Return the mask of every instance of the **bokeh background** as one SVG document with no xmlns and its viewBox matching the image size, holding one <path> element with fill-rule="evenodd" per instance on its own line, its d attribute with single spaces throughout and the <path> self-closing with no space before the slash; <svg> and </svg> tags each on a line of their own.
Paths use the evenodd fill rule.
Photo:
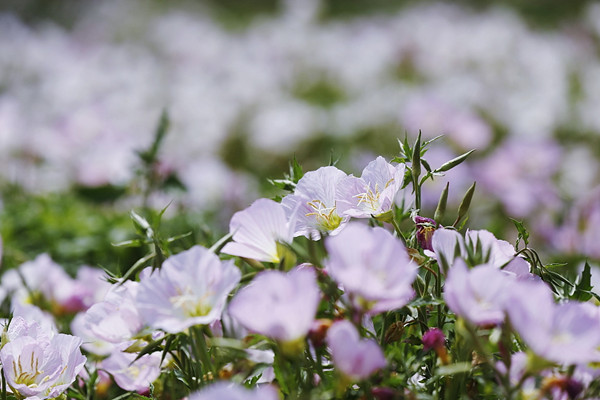
<svg viewBox="0 0 600 400">
<path fill-rule="evenodd" d="M 339 159 L 338 167 L 356 175 L 378 154 L 390 159 L 399 153 L 398 138 L 415 139 L 419 131 L 428 139 L 441 135 L 424 158 L 434 167 L 470 149 L 476 149 L 467 162 L 427 186 L 422 214 L 431 217 L 442 188 L 450 180 L 450 208 L 456 207 L 470 183 L 478 182 L 468 226 L 474 229 L 486 228 L 511 241 L 517 236 L 510 218 L 523 221 L 532 234 L 532 243 L 550 259 L 576 265 L 583 260 L 600 260 L 600 248 L 600 3 L 582 0 L 514 0 L 506 1 L 278 0 L 132 1 L 3 0 L 0 4 L 0 233 L 5 244 L 3 266 L 12 267 L 45 251 L 69 269 L 85 263 L 125 270 L 140 253 L 111 245 L 133 235 L 127 210 L 168 206 L 163 223 L 165 234 L 193 233 L 180 242 L 184 248 L 195 242 L 210 242 L 226 231 L 230 216 L 259 197 L 278 194 L 267 178 L 282 178 L 293 156 L 307 171 Z M 163 110 L 169 115 L 169 128 L 151 163 L 139 155 L 151 149 Z"/>
</svg>

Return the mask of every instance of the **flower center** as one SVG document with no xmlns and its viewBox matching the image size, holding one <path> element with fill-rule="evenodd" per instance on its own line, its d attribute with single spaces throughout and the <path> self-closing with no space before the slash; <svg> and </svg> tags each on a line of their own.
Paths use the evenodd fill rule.
<svg viewBox="0 0 600 400">
<path fill-rule="evenodd" d="M 314 212 L 307 213 L 306 216 L 315 216 L 318 225 L 320 229 L 328 231 L 334 230 L 341 224 L 342 218 L 337 215 L 335 206 L 331 207 L 327 207 L 321 200 L 313 200 L 307 203 L 308 206 L 315 210 Z"/>
<path fill-rule="evenodd" d="M 212 308 L 210 304 L 207 300 L 209 296 L 208 292 L 199 298 L 197 295 L 193 294 L 189 288 L 187 288 L 183 291 L 177 289 L 178 295 L 171 297 L 170 300 L 171 304 L 175 307 L 183 310 L 184 314 L 188 317 L 194 317 L 205 316 L 209 314 Z"/>
<path fill-rule="evenodd" d="M 32 351 L 31 356 L 29 363 L 29 368 L 24 370 L 22 362 L 20 356 L 16 362 L 12 360 L 13 368 L 15 373 L 15 377 L 14 382 L 18 384 L 22 384 L 32 388 L 34 388 L 38 386 L 37 382 L 36 384 L 37 378 L 45 371 L 39 371 L 39 360 Z"/>
</svg>

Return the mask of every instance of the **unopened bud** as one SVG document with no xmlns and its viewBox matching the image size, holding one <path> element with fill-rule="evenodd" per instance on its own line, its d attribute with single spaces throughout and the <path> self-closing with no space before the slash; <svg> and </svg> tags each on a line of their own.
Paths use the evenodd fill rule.
<svg viewBox="0 0 600 400">
<path fill-rule="evenodd" d="M 433 251 L 432 242 L 433 233 L 434 233 L 437 226 L 436 221 L 430 218 L 423 217 L 419 216 L 414 216 L 414 221 L 416 225 L 416 235 L 417 241 L 419 245 L 422 249 L 427 250 Z"/>
</svg>

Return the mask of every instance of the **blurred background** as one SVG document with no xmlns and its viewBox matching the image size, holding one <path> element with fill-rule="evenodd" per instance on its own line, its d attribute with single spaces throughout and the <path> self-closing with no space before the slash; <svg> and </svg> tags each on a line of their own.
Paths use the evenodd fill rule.
<svg viewBox="0 0 600 400">
<path fill-rule="evenodd" d="M 3 0 L 0 4 L 0 232 L 5 243 L 4 266 L 14 266 L 45 250 L 65 266 L 128 264 L 137 254 L 111 245 L 132 235 L 127 210 L 148 206 L 158 210 L 168 205 L 164 229 L 169 233 L 193 232 L 188 243 L 213 240 L 226 230 L 230 216 L 259 197 L 277 194 L 266 178 L 281 178 L 294 155 L 306 172 L 339 158 L 338 168 L 356 175 L 378 154 L 390 159 L 399 153 L 398 139 L 445 135 L 433 144 L 425 158 L 434 167 L 470 149 L 476 149 L 467 162 L 427 186 L 422 214 L 431 217 L 443 186 L 450 180 L 450 208 L 456 207 L 470 183 L 478 182 L 468 227 L 486 228 L 511 241 L 517 236 L 510 218 L 524 221 L 535 245 L 551 257 L 574 265 L 583 259 L 600 260 L 600 4 L 586 0 L 435 1 L 349 0 L 265 0 L 147 1 Z M 153 148 L 162 111 L 167 112 L 170 126 L 159 146 Z"/>
</svg>

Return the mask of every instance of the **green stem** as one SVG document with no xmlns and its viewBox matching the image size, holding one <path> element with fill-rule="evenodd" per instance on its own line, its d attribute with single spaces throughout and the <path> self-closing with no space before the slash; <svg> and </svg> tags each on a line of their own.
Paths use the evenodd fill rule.
<svg viewBox="0 0 600 400">
<path fill-rule="evenodd" d="M 207 345 L 202 328 L 199 326 L 195 326 L 190 328 L 192 336 L 194 352 L 195 356 L 201 361 L 202 365 L 201 373 L 203 374 L 211 372 L 214 378 L 216 376 L 216 372 L 215 367 L 211 360 Z"/>
<path fill-rule="evenodd" d="M 6 380 L 5 378 L 3 368 L 1 373 L 2 383 L 2 400 L 6 400 L 7 399 L 7 395 Z"/>
</svg>

